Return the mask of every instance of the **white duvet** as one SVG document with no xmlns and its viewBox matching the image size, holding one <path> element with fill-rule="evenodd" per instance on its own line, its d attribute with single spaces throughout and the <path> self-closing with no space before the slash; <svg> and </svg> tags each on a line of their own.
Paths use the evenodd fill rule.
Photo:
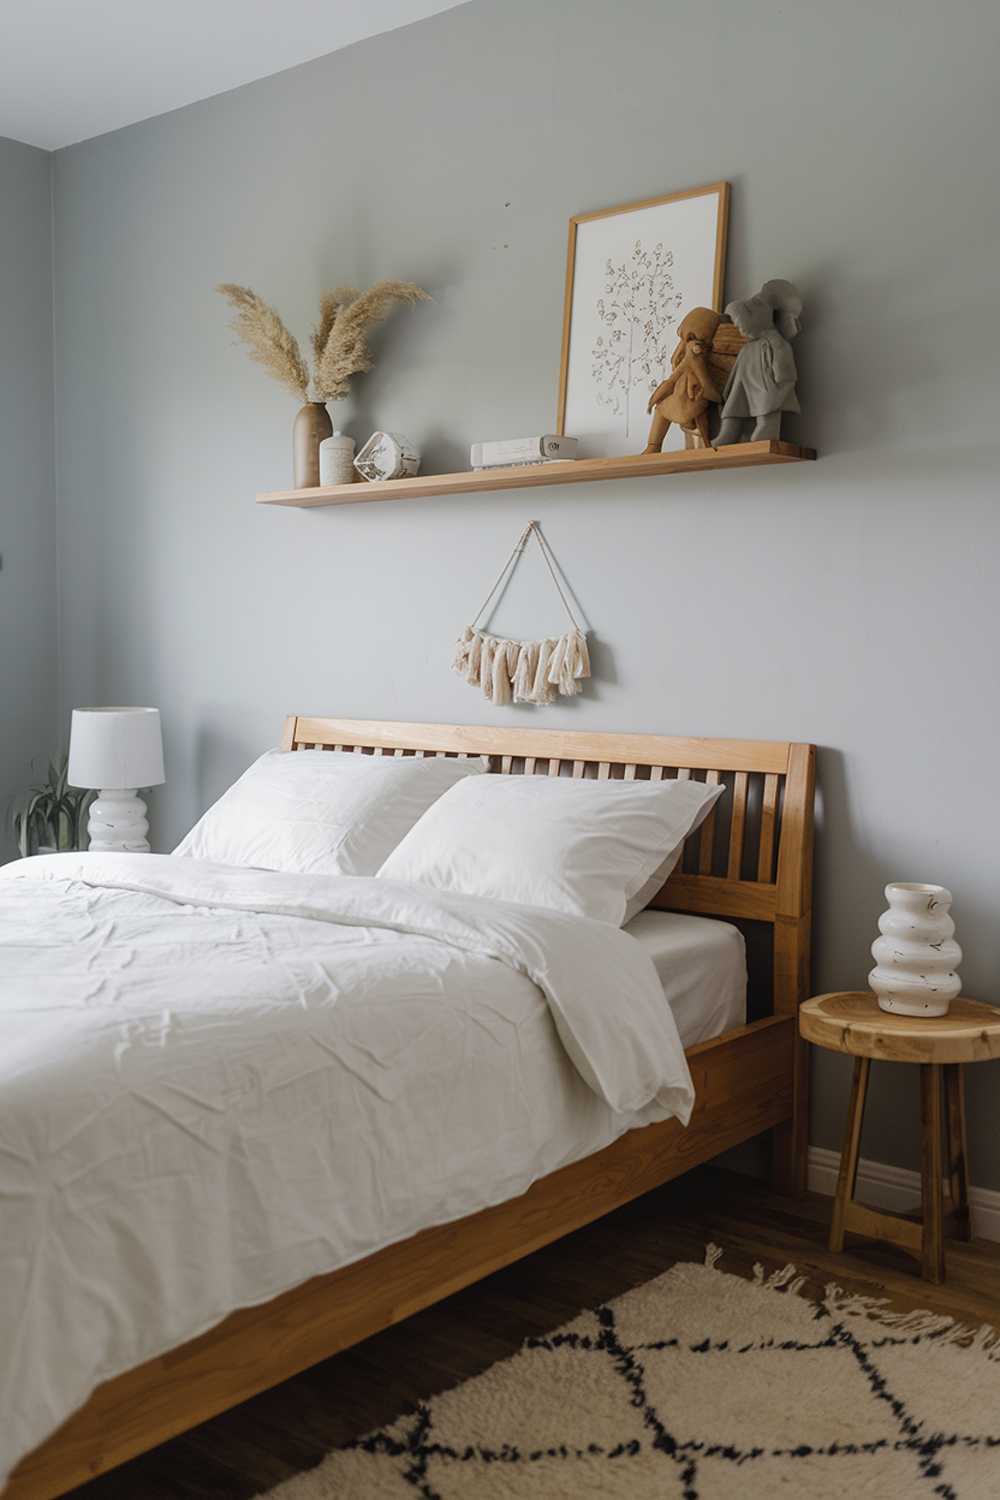
<svg viewBox="0 0 1000 1500">
<path fill-rule="evenodd" d="M 519 1194 L 536 1178 L 596 1150 L 636 1124 L 690 1114 L 694 1091 L 673 1018 L 651 961 L 632 938 L 603 923 L 375 879 L 278 874 L 153 855 L 57 855 L 0 868 L 0 1481 L 103 1381 L 205 1331 L 229 1314 L 414 1233 Z"/>
</svg>

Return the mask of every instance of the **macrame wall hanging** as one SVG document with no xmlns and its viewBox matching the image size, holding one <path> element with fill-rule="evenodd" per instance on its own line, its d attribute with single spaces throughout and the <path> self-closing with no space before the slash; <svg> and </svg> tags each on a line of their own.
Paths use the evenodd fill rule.
<svg viewBox="0 0 1000 1500">
<path fill-rule="evenodd" d="M 480 687 L 485 697 L 496 705 L 513 703 L 550 704 L 559 696 L 572 696 L 581 693 L 582 681 L 591 675 L 586 633 L 578 623 L 559 580 L 553 556 L 536 520 L 529 522 L 471 624 L 467 626 L 458 641 L 452 668 L 471 685 Z M 492 635 L 477 627 L 477 623 L 512 574 L 532 534 L 536 539 L 571 625 L 561 636 L 531 641 L 516 640 Z"/>
</svg>

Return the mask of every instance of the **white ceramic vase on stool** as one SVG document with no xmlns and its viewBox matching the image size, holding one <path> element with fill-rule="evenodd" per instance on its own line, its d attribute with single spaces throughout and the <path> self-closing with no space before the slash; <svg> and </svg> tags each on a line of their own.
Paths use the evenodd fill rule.
<svg viewBox="0 0 1000 1500">
<path fill-rule="evenodd" d="M 88 827 L 90 852 L 150 852 L 145 804 L 136 790 L 164 783 L 161 723 L 158 709 L 143 707 L 92 707 L 73 710 L 67 780 L 73 786 L 99 790 L 99 796 L 90 806 Z"/>
<path fill-rule="evenodd" d="M 950 915 L 952 893 L 939 885 L 895 882 L 884 887 L 889 908 L 879 919 L 880 936 L 872 945 L 871 952 L 877 963 L 869 975 L 869 984 L 884 1012 L 927 1017 L 946 1015 L 952 1000 L 960 996 L 961 984 L 956 968 L 962 957 L 961 948 L 954 939 L 955 925 Z"/>
</svg>

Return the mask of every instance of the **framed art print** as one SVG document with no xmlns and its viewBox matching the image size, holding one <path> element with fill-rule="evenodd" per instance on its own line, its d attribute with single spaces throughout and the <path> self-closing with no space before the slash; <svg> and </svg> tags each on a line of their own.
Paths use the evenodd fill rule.
<svg viewBox="0 0 1000 1500">
<path fill-rule="evenodd" d="M 579 457 L 610 457 L 643 451 L 649 422 L 646 407 L 650 393 L 670 371 L 678 322 L 692 307 L 707 306 L 721 312 L 730 185 L 724 182 L 572 217 L 570 221 L 557 432 L 579 438 Z M 683 433 L 674 424 L 664 448 L 683 446 Z"/>
</svg>

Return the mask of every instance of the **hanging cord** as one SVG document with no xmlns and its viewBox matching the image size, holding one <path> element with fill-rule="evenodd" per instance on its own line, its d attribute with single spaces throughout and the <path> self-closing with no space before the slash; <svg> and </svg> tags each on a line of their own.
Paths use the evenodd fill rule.
<svg viewBox="0 0 1000 1500">
<path fill-rule="evenodd" d="M 573 627 L 582 634 L 585 633 L 577 620 L 557 576 L 557 566 L 550 548 L 537 522 L 532 520 L 529 524 L 529 531 L 533 532 L 542 552 L 554 584 Z"/>
<path fill-rule="evenodd" d="M 510 575 L 524 551 L 530 537 L 534 535 L 568 617 L 574 629 L 585 635 L 573 612 L 559 580 L 551 550 L 541 531 L 539 523 L 535 520 L 530 520 L 527 524 L 514 548 L 471 623 L 473 629 L 500 587 Z"/>
</svg>

